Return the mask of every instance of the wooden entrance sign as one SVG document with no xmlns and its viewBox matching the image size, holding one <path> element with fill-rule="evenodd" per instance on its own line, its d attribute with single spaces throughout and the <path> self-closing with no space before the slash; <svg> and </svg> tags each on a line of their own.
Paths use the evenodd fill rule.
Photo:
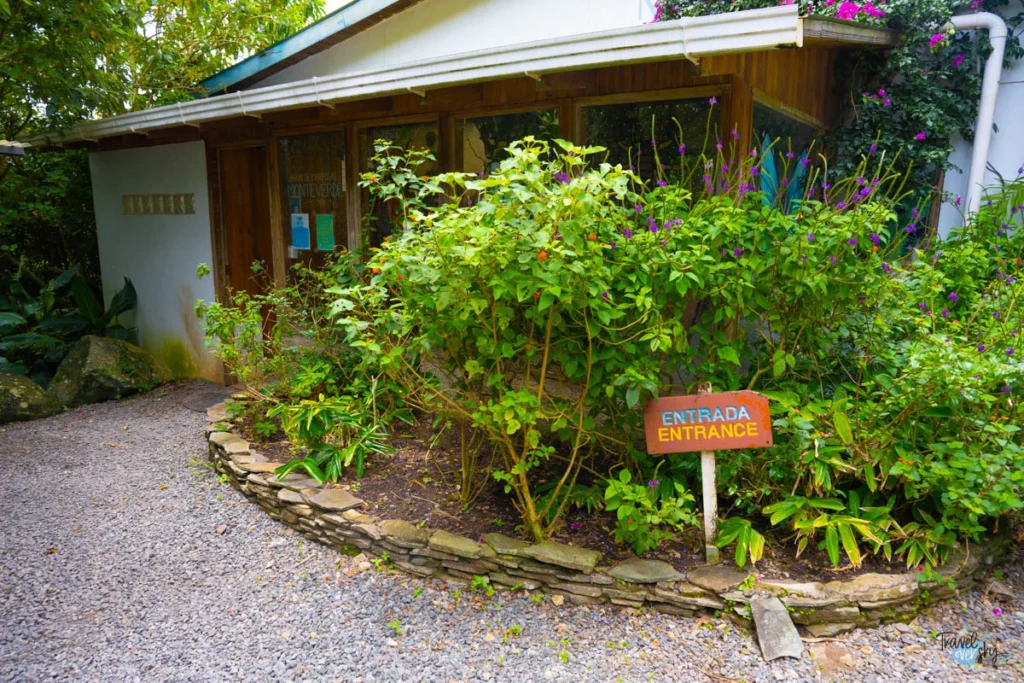
<svg viewBox="0 0 1024 683">
<path fill-rule="evenodd" d="M 771 447 L 773 443 L 769 405 L 766 397 L 751 391 L 712 393 L 709 383 L 700 383 L 697 395 L 668 397 L 650 401 L 644 411 L 645 433 L 648 453 L 654 455 L 693 452 L 701 452 L 706 559 L 709 564 L 717 564 L 720 552 L 715 544 L 717 536 L 717 503 L 715 477 L 715 451 Z"/>
</svg>

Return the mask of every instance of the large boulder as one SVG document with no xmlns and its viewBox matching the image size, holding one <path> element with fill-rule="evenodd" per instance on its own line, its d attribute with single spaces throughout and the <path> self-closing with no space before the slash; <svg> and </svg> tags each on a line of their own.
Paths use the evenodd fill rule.
<svg viewBox="0 0 1024 683">
<path fill-rule="evenodd" d="M 51 393 L 60 405 L 71 407 L 124 397 L 154 388 L 170 380 L 169 372 L 144 350 L 125 341 L 89 335 L 80 339 L 61 363 L 49 388 Z"/>
<path fill-rule="evenodd" d="M 44 389 L 31 380 L 23 376 L 5 373 L 0 373 L 0 424 L 17 421 L 32 420 L 50 416 L 58 410 L 58 404 Z"/>
</svg>

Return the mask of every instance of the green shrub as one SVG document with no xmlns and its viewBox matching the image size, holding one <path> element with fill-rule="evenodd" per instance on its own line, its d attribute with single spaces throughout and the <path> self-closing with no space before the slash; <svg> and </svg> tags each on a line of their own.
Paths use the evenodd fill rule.
<svg viewBox="0 0 1024 683">
<path fill-rule="evenodd" d="M 744 164 L 680 154 L 683 182 L 646 187 L 628 170 L 601 163 L 602 150 L 558 143 L 557 151 L 529 138 L 512 146 L 500 170 L 486 180 L 445 173 L 403 193 L 390 186 L 387 197 L 401 203 L 402 230 L 372 255 L 363 282 L 333 289 L 338 322 L 367 367 L 379 368 L 417 406 L 482 433 L 504 462 L 493 474 L 511 495 L 528 533 L 538 539 L 550 533 L 569 504 L 583 504 L 602 470 L 660 479 L 658 500 L 700 475 L 696 457 L 671 456 L 663 477 L 652 476 L 658 462 L 642 452 L 641 405 L 656 394 L 690 393 L 698 381 L 710 381 L 715 390 L 754 388 L 771 397 L 776 445 L 772 450 L 719 453 L 719 480 L 728 505 L 747 516 L 762 512 L 791 529 L 800 551 L 813 542 L 838 564 L 842 553 L 856 565 L 864 553 L 903 554 L 909 563 L 937 562 L 957 540 L 975 539 L 1021 507 L 1019 412 L 1012 393 L 1024 376 L 1013 341 L 1020 332 L 1020 232 L 1021 180 L 992 195 L 980 217 L 946 241 L 920 240 L 916 217 L 898 223 L 894 209 L 907 192 L 884 153 L 863 161 L 853 177 L 829 184 L 811 173 L 802 199 L 786 202 L 787 213 L 754 189 L 760 157 L 756 150 Z M 619 538 L 640 550 L 655 547 L 663 537 L 659 523 L 641 524 L 621 510 L 628 480 L 615 511 L 632 520 L 618 527 Z M 742 520 L 727 528 L 733 541 L 746 540 L 738 561 L 753 553 L 760 534 Z M 403 165 L 386 144 L 378 145 L 378 161 L 387 158 L 391 184 Z M 780 154 L 781 177 L 790 177 L 789 160 Z"/>
</svg>

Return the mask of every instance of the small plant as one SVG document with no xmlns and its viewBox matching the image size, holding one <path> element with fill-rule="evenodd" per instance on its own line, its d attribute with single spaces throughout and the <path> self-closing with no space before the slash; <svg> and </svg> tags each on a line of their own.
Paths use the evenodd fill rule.
<svg viewBox="0 0 1024 683">
<path fill-rule="evenodd" d="M 672 535 L 670 530 L 681 530 L 688 525 L 694 525 L 698 522 L 690 507 L 695 499 L 679 482 L 674 482 L 674 495 L 662 497 L 658 493 L 659 482 L 652 480 L 646 485 L 631 483 L 632 476 L 629 470 L 621 469 L 617 477 L 608 480 L 605 495 L 605 507 L 610 511 L 616 511 L 616 541 L 630 544 L 639 555 L 657 547 Z"/>
<path fill-rule="evenodd" d="M 413 594 L 414 599 L 415 598 L 419 598 L 421 596 L 422 592 L 422 586 L 418 586 L 414 589 Z"/>
<path fill-rule="evenodd" d="M 230 476 L 226 473 L 222 473 L 217 476 L 217 481 L 221 484 L 228 484 L 230 481 Z"/>
<path fill-rule="evenodd" d="M 748 591 L 753 589 L 757 581 L 757 577 L 753 574 L 750 574 L 739 584 L 738 589 L 740 591 Z"/>
<path fill-rule="evenodd" d="M 516 582 L 516 583 L 512 585 L 510 589 L 513 593 L 516 592 L 520 591 L 524 589 L 524 585 L 520 582 Z"/>
<path fill-rule="evenodd" d="M 386 624 L 387 627 L 392 629 L 396 636 L 401 636 L 402 629 L 401 625 L 400 620 L 397 618 Z"/>
<path fill-rule="evenodd" d="M 503 643 L 507 643 L 510 637 L 517 637 L 521 634 L 522 630 L 521 626 L 513 625 L 504 630 Z"/>
<path fill-rule="evenodd" d="M 488 597 L 493 597 L 495 593 L 494 588 L 491 586 L 489 577 L 475 574 L 470 584 L 470 589 L 476 592 L 484 593 Z"/>
<path fill-rule="evenodd" d="M 377 572 L 388 572 L 391 566 L 391 560 L 387 551 L 382 551 L 380 557 L 374 558 L 370 560 Z"/>
<path fill-rule="evenodd" d="M 272 421 L 264 420 L 256 420 L 253 425 L 253 429 L 257 435 L 264 439 L 266 439 L 272 436 L 276 433 L 278 428 Z"/>
<path fill-rule="evenodd" d="M 763 556 L 765 540 L 761 534 L 752 528 L 748 520 L 737 517 L 727 518 L 722 524 L 716 544 L 717 548 L 723 548 L 734 542 L 736 543 L 735 562 L 738 567 L 744 567 L 747 561 L 748 555 L 752 564 L 756 564 Z"/>
<path fill-rule="evenodd" d="M 543 603 L 544 599 L 544 595 L 540 592 L 536 592 L 530 595 L 530 599 L 533 604 L 539 606 Z"/>
<path fill-rule="evenodd" d="M 570 660 L 570 655 L 568 651 L 563 649 L 557 654 L 558 658 L 563 664 L 567 664 Z"/>
<path fill-rule="evenodd" d="M 456 588 L 453 592 L 452 596 L 456 603 L 458 603 L 461 599 L 461 590 Z"/>
</svg>

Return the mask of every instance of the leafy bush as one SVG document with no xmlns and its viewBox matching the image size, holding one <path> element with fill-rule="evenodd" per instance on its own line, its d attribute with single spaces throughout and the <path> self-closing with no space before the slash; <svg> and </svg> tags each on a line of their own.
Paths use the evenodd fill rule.
<svg viewBox="0 0 1024 683">
<path fill-rule="evenodd" d="M 40 286 L 34 285 L 21 268 L 0 283 L 4 294 L 0 295 L 0 371 L 26 375 L 45 387 L 75 341 L 85 335 L 98 335 L 130 341 L 135 341 L 135 331 L 121 324 L 118 317 L 135 308 L 137 300 L 135 289 L 126 277 L 124 287 L 115 294 L 106 310 L 79 273 L 76 266 Z"/>
<path fill-rule="evenodd" d="M 245 405 L 243 419 L 252 419 L 256 433 L 271 434 L 276 419 L 298 452 L 295 458 L 277 472 L 282 475 L 300 468 L 318 480 L 338 480 L 346 467 L 353 466 L 360 477 L 370 457 L 391 455 L 387 426 L 395 416 L 406 421 L 412 420 L 386 380 L 360 361 L 358 351 L 352 348 L 330 320 L 331 291 L 357 280 L 358 261 L 346 253 L 335 258 L 324 270 L 313 271 L 301 265 L 294 268 L 291 283 L 280 288 L 263 281 L 262 293 L 233 292 L 230 304 L 198 301 L 195 312 L 203 321 L 211 351 L 257 400 Z M 201 264 L 197 274 L 204 278 L 210 271 Z M 255 272 L 263 274 L 260 264 L 254 264 Z"/>
<path fill-rule="evenodd" d="M 615 537 L 617 541 L 631 545 L 639 555 L 656 548 L 671 536 L 671 530 L 681 530 L 687 525 L 697 524 L 691 508 L 695 498 L 680 484 L 674 482 L 674 496 L 659 497 L 658 492 L 659 481 L 650 480 L 647 485 L 630 483 L 632 476 L 629 470 L 623 468 L 616 477 L 609 478 L 605 496 L 605 509 L 616 512 L 617 523 Z"/>
<path fill-rule="evenodd" d="M 769 451 L 738 451 L 719 454 L 719 480 L 733 514 L 722 537 L 742 544 L 737 561 L 761 554 L 760 534 L 744 516 L 762 514 L 790 529 L 800 551 L 813 543 L 838 564 L 841 552 L 855 565 L 868 553 L 903 555 L 910 563 L 939 561 L 956 541 L 975 540 L 1021 507 L 1019 410 L 1012 393 L 1024 377 L 1013 342 L 1020 330 L 1021 180 L 993 194 L 981 215 L 947 241 L 919 240 L 916 214 L 900 222 L 895 209 L 906 197 L 905 179 L 883 153 L 863 159 L 851 178 L 820 183 L 812 167 L 802 199 L 777 201 L 754 190 L 762 157 L 756 149 L 744 164 L 732 164 L 721 149 L 714 158 L 684 156 L 682 184 L 646 187 L 629 171 L 600 162 L 602 150 L 526 140 L 511 146 L 500 170 L 486 179 L 447 174 L 419 181 L 413 192 L 390 187 L 388 198 L 401 204 L 402 232 L 385 241 L 368 262 L 365 282 L 334 289 L 334 313 L 363 363 L 389 376 L 405 397 L 442 418 L 466 424 L 486 436 L 504 465 L 494 473 L 519 509 L 527 532 L 537 538 L 550 534 L 569 504 L 581 504 L 589 490 L 586 479 L 625 469 L 629 476 L 640 479 L 658 468 L 642 450 L 640 406 L 651 396 L 689 392 L 700 380 L 718 389 L 756 388 L 771 397 L 777 445 Z M 618 513 L 628 496 L 635 510 L 658 512 L 653 498 L 641 495 L 620 478 L 608 485 L 616 512 L 632 521 L 618 525 L 619 539 L 645 549 L 661 540 L 656 521 L 643 528 L 630 511 Z M 700 476 L 695 457 L 671 457 L 659 487 L 674 488 Z M 377 147 L 391 170 L 363 176 L 373 192 L 375 176 L 394 180 L 403 163 L 385 143 Z M 789 178 L 788 155 L 777 156 Z"/>
</svg>

